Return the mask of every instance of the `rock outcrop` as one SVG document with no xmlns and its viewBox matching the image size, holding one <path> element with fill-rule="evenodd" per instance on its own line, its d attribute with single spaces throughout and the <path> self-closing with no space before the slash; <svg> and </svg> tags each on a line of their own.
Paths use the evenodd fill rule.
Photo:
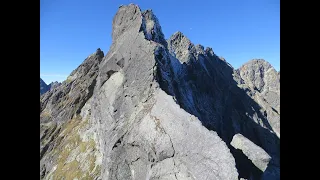
<svg viewBox="0 0 320 180">
<path fill-rule="evenodd" d="M 261 59 L 255 59 L 246 63 L 238 69 L 239 74 L 243 80 L 242 87 L 249 88 L 251 93 L 250 95 L 264 110 L 268 116 L 268 120 L 273 130 L 277 135 L 280 139 L 280 72 L 278 73 L 271 65 L 271 64 Z"/>
<path fill-rule="evenodd" d="M 262 75 L 268 76 L 263 79 L 266 85 L 265 91 L 261 92 L 256 92 L 255 88 L 248 88 L 249 83 L 243 68 L 235 69 L 222 58 L 217 56 L 211 48 L 205 48 L 200 45 L 195 45 L 180 32 L 176 32 L 168 41 L 168 47 L 170 54 L 169 58 L 162 58 L 162 64 L 166 65 L 159 68 L 161 71 L 161 77 L 167 78 L 160 81 L 160 86 L 169 94 L 175 97 L 176 101 L 183 109 L 199 118 L 203 125 L 209 129 L 216 131 L 221 138 L 227 143 L 234 155 L 238 154 L 234 150 L 230 143 L 235 134 L 240 133 L 265 150 L 272 158 L 271 166 L 279 169 L 280 145 L 280 114 L 275 111 L 271 108 L 271 101 L 276 107 L 279 100 L 279 94 L 275 94 L 268 102 L 263 98 L 268 98 L 263 92 L 272 93 L 279 93 L 279 83 L 274 75 L 274 70 L 271 65 L 260 71 L 256 70 L 255 66 L 249 66 L 246 70 L 248 74 Z M 250 162 L 237 162 L 240 174 L 240 176 L 245 176 L 252 171 Z M 236 160 L 242 161 L 243 158 L 236 158 Z M 260 60 L 258 64 L 266 61 Z M 259 177 L 256 173 L 254 176 Z M 255 78 L 249 80 L 255 80 Z"/>
<path fill-rule="evenodd" d="M 56 88 L 62 84 L 58 82 L 57 81 L 53 82 L 48 85 L 40 78 L 40 95 L 41 95 L 47 92 L 48 91 L 52 90 Z"/>
<path fill-rule="evenodd" d="M 233 138 L 231 142 L 231 145 L 235 148 L 240 150 L 252 161 L 254 165 L 260 169 L 261 171 L 265 171 L 271 158 L 263 149 L 256 145 L 246 138 L 240 134 L 236 134 Z"/>
<path fill-rule="evenodd" d="M 61 84 L 40 97 L 40 179 L 104 179 L 117 180 L 166 179 L 181 180 L 196 179 L 235 180 L 241 178 L 261 178 L 261 174 L 249 176 L 246 174 L 253 174 L 250 164 L 241 160 L 230 143 L 235 134 L 240 133 L 267 152 L 271 157 L 269 167 L 279 170 L 279 147 L 280 141 L 273 127 L 269 123 L 278 120 L 274 118 L 271 122 L 269 113 L 274 111 L 265 109 L 264 104 L 257 103 L 252 95 L 255 91 L 253 85 L 261 87 L 255 83 L 247 87 L 241 87 L 249 80 L 241 70 L 236 70 L 222 58 L 218 57 L 211 48 L 195 45 L 179 31 L 169 39 L 165 40 L 159 21 L 151 10 L 143 11 L 135 4 L 121 6 L 113 19 L 112 44 L 106 55 L 99 49 L 91 55 Z M 267 108 L 278 108 L 276 100 L 259 91 L 259 97 L 268 99 L 265 103 Z M 271 83 L 271 77 L 264 80 L 264 88 Z M 276 90 L 269 88 L 270 93 Z M 251 74 L 252 68 L 247 70 Z M 239 168 L 240 164 L 245 166 Z"/>
<path fill-rule="evenodd" d="M 50 88 L 50 90 L 52 90 L 56 88 L 61 85 L 61 83 L 57 81 L 53 82 L 48 85 Z"/>
<path fill-rule="evenodd" d="M 50 88 L 40 77 L 40 95 L 41 95 L 48 91 Z"/>
</svg>

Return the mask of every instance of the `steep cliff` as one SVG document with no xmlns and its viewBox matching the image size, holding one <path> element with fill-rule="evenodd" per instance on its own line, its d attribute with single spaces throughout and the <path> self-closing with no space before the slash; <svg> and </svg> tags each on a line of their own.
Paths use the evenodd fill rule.
<svg viewBox="0 0 320 180">
<path fill-rule="evenodd" d="M 279 179 L 280 111 L 279 97 L 280 93 L 279 88 L 278 75 L 271 66 L 260 65 L 260 61 L 246 65 L 235 71 L 224 59 L 218 57 L 211 48 L 195 45 L 179 31 L 169 39 L 165 40 L 159 21 L 151 10 L 143 11 L 135 4 L 121 6 L 113 19 L 112 44 L 106 55 L 99 49 L 91 55 L 61 84 L 40 97 L 40 179 L 136 179 L 217 179 L 224 180 L 244 178 L 252 178 Z M 270 162 L 263 164 L 264 173 L 239 150 L 230 145 L 234 134 L 241 134 L 270 156 Z"/>
</svg>

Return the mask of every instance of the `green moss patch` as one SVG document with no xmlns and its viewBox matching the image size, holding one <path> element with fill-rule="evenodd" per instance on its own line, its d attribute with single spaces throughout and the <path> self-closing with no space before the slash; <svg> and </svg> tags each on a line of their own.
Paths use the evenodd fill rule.
<svg viewBox="0 0 320 180">
<path fill-rule="evenodd" d="M 78 132 L 88 124 L 88 120 L 82 120 L 79 118 L 75 118 L 64 124 L 61 129 L 60 138 L 60 143 L 54 148 L 53 153 L 57 157 L 56 162 L 56 168 L 51 174 L 53 179 L 57 179 L 72 180 L 76 178 L 79 180 L 82 179 L 93 179 L 101 173 L 100 165 L 96 165 L 96 158 L 95 154 L 96 148 L 96 144 L 94 140 L 84 141 L 83 142 Z"/>
</svg>

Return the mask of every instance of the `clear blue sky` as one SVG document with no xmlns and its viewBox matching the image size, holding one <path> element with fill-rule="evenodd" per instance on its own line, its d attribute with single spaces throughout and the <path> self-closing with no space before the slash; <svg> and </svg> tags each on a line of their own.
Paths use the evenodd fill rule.
<svg viewBox="0 0 320 180">
<path fill-rule="evenodd" d="M 142 10 L 152 9 L 159 20 L 165 37 L 168 38 L 176 31 L 180 31 L 190 39 L 195 44 L 201 44 L 206 47 L 212 47 L 216 54 L 225 58 L 234 68 L 238 68 L 244 63 L 253 58 L 262 58 L 268 61 L 274 66 L 276 70 L 280 70 L 280 0 L 197 0 L 195 1 L 187 0 L 80 0 L 40 0 L 40 77 L 47 83 L 54 81 L 62 81 L 92 53 L 98 48 L 101 48 L 106 54 L 111 44 L 111 38 L 112 20 L 120 5 L 132 3 L 138 4 Z"/>
</svg>

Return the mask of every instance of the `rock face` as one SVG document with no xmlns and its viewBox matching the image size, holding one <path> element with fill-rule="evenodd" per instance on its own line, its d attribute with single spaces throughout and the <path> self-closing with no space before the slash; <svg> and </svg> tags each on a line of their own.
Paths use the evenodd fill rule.
<svg viewBox="0 0 320 180">
<path fill-rule="evenodd" d="M 169 58 L 162 58 L 162 64 L 166 64 L 159 68 L 163 78 L 159 85 L 169 94 L 175 97 L 176 101 L 183 109 L 199 118 L 203 125 L 209 129 L 216 131 L 218 134 L 227 144 L 234 156 L 239 155 L 230 144 L 232 138 L 235 134 L 240 133 L 265 150 L 272 158 L 270 165 L 279 170 L 280 144 L 280 114 L 272 108 L 271 101 L 276 108 L 279 102 L 279 88 L 280 81 L 277 81 L 277 77 L 274 69 L 263 60 L 253 61 L 236 70 L 222 58 L 214 54 L 212 48 L 205 48 L 200 45 L 195 45 L 180 32 L 177 32 L 168 40 Z M 253 170 L 250 162 L 246 162 L 236 157 L 237 165 L 240 175 L 248 179 Z M 258 85 L 262 80 L 266 85 L 260 86 L 264 91 L 258 92 L 254 87 Z M 253 87 L 249 85 L 260 76 L 264 77 L 256 82 Z M 247 78 L 247 74 L 254 74 L 254 78 Z M 275 93 L 267 102 L 266 98 L 273 93 Z M 254 174 L 255 178 L 260 178 L 258 174 Z M 256 61 L 256 65 L 249 65 Z M 258 71 L 259 67 L 262 71 Z"/>
<path fill-rule="evenodd" d="M 239 68 L 239 74 L 243 80 L 241 84 L 244 88 L 250 89 L 251 94 L 250 95 L 267 113 L 269 122 L 273 130 L 277 135 L 280 139 L 280 72 L 278 73 L 269 63 L 264 60 L 260 59 L 255 59 L 248 62 Z"/>
<path fill-rule="evenodd" d="M 40 178 L 49 179 L 51 178 L 56 179 L 67 178 L 65 179 L 82 178 L 93 179 L 100 176 L 101 153 L 97 139 L 96 127 L 86 114 L 88 109 L 85 105 L 89 100 L 93 93 L 94 88 L 98 71 L 98 66 L 105 54 L 98 48 L 97 51 L 85 59 L 85 61 L 75 70 L 69 76 L 61 85 L 49 91 L 40 97 L 40 172 Z"/>
<path fill-rule="evenodd" d="M 50 90 L 52 90 L 56 88 L 61 85 L 61 83 L 56 81 L 54 82 L 53 82 L 48 85 L 50 88 Z"/>
<path fill-rule="evenodd" d="M 235 70 L 222 58 L 217 57 L 211 48 L 205 48 L 200 45 L 194 45 L 180 32 L 175 33 L 170 39 L 165 40 L 158 20 L 151 10 L 142 12 L 137 5 L 131 4 L 126 6 L 121 6 L 113 19 L 112 44 L 106 55 L 99 49 L 91 55 L 61 84 L 40 97 L 40 179 L 106 179 L 114 180 L 168 179 L 186 180 L 191 179 L 235 180 L 241 178 L 249 178 L 248 174 L 253 173 L 250 164 L 243 163 L 234 153 L 235 149 L 230 145 L 233 135 L 240 133 L 265 150 L 273 158 L 268 165 L 275 170 L 279 170 L 279 147 L 280 141 L 269 122 L 269 112 L 252 97 L 254 91 L 243 86 L 246 82 L 241 75 L 240 70 Z M 271 98 L 265 103 L 267 107 L 276 107 L 276 101 Z M 263 93 L 260 98 L 266 98 Z M 239 165 L 244 165 L 241 170 Z M 274 102 L 272 106 L 269 102 Z"/>
<path fill-rule="evenodd" d="M 50 88 L 40 77 L 40 95 L 41 95 L 48 91 Z"/>
<path fill-rule="evenodd" d="M 40 95 L 41 95 L 47 92 L 47 91 L 54 90 L 52 89 L 56 88 L 62 84 L 58 82 L 57 81 L 53 82 L 48 85 L 40 78 Z"/>
<path fill-rule="evenodd" d="M 236 134 L 233 138 L 231 142 L 231 144 L 234 148 L 239 149 L 258 167 L 261 171 L 265 171 L 271 158 L 263 149 L 256 145 L 246 138 L 240 134 Z"/>
</svg>

